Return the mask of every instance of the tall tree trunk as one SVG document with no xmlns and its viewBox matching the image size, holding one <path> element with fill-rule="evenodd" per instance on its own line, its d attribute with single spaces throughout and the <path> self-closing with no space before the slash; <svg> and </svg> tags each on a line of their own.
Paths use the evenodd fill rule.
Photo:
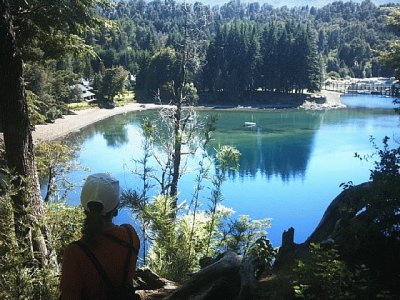
<svg viewBox="0 0 400 300">
<path fill-rule="evenodd" d="M 180 176 L 180 169 L 182 153 L 182 143 L 181 122 L 181 118 L 183 95 L 183 91 L 186 81 L 186 68 L 188 35 L 187 32 L 187 22 L 188 14 L 186 10 L 186 2 L 184 2 L 185 8 L 185 15 L 184 38 L 184 42 L 182 54 L 182 60 L 180 68 L 179 81 L 177 85 L 172 87 L 174 94 L 176 108 L 174 118 L 174 139 L 175 137 L 174 143 L 173 166 L 173 170 L 171 183 L 170 196 L 174 197 L 173 204 L 173 208 L 177 208 L 177 202 L 178 184 Z"/>
<path fill-rule="evenodd" d="M 35 223 L 41 216 L 43 212 L 43 206 L 40 194 L 40 188 L 34 160 L 33 144 L 24 87 L 23 72 L 23 62 L 16 45 L 15 34 L 12 17 L 10 12 L 8 0 L 0 0 L 0 114 L 1 127 L 3 131 L 7 165 L 17 176 L 13 183 L 19 190 L 12 198 L 13 202 L 15 231 L 18 241 L 29 247 L 41 264 L 46 263 L 47 251 L 43 236 L 36 228 Z"/>
<path fill-rule="evenodd" d="M 181 104 L 180 94 L 175 104 L 176 104 L 176 108 L 174 116 L 174 143 L 173 166 L 173 170 L 171 183 L 170 196 L 174 197 L 174 201 L 173 205 L 175 209 L 177 206 L 177 187 L 180 175 L 181 152 L 182 143 L 181 128 L 181 107 L 182 103 Z"/>
</svg>

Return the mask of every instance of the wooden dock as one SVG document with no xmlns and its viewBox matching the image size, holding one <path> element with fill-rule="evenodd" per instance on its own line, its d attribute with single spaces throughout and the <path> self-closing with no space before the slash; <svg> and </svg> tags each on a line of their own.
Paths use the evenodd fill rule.
<svg viewBox="0 0 400 300">
<path fill-rule="evenodd" d="M 352 82 L 330 81 L 326 81 L 322 88 L 326 90 L 331 91 L 339 92 L 345 94 L 363 95 L 367 94 L 374 95 L 383 95 L 396 97 L 400 96 L 400 83 L 393 83 L 371 82 L 362 82 L 360 79 L 360 82 Z"/>
</svg>

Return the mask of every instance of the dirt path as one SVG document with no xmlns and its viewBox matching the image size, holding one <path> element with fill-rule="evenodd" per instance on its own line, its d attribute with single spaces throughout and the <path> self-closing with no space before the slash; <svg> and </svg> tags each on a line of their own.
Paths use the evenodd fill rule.
<svg viewBox="0 0 400 300">
<path fill-rule="evenodd" d="M 343 106 L 344 108 L 344 104 L 342 104 L 340 99 L 341 93 L 332 91 L 322 90 L 321 93 L 326 99 L 326 103 L 332 106 L 336 106 L 340 107 Z"/>
</svg>

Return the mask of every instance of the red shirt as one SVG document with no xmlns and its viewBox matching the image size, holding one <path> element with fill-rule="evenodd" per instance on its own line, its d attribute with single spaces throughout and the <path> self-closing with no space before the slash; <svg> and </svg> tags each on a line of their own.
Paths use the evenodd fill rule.
<svg viewBox="0 0 400 300">
<path fill-rule="evenodd" d="M 92 262 L 79 245 L 72 243 L 66 247 L 63 258 L 62 267 L 62 273 L 60 287 L 62 295 L 61 299 L 104 299 L 106 292 L 106 287 L 97 270 Z M 122 246 L 104 236 L 99 236 L 97 245 L 89 247 L 107 274 L 107 275 L 115 287 L 124 285 L 123 278 L 128 250 L 128 248 Z M 113 226 L 105 232 L 129 243 L 129 237 L 125 227 Z M 128 275 L 128 282 L 131 282 L 136 268 L 137 257 L 137 253 L 133 253 L 131 259 Z M 140 241 L 136 232 L 132 226 L 127 226 L 131 232 L 134 248 L 139 251 Z"/>
</svg>

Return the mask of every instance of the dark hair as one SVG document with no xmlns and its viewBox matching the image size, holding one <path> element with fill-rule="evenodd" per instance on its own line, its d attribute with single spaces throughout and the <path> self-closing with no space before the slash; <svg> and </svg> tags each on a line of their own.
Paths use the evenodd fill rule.
<svg viewBox="0 0 400 300">
<path fill-rule="evenodd" d="M 105 221 L 105 217 L 101 213 L 104 207 L 102 203 L 90 201 L 87 205 L 88 211 L 85 211 L 86 217 L 82 228 L 83 240 L 87 243 L 91 245 L 95 245 L 97 241 L 98 236 L 102 234 L 104 229 Z"/>
</svg>

